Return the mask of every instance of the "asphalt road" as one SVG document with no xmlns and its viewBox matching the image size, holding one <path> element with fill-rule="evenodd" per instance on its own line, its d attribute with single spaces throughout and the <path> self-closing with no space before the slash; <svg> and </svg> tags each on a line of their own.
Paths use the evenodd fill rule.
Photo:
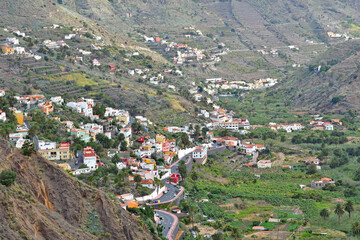
<svg viewBox="0 0 360 240">
<path fill-rule="evenodd" d="M 161 226 L 163 226 L 163 230 L 162 235 L 166 237 L 168 236 L 169 231 L 175 220 L 174 217 L 169 214 L 162 212 L 156 211 L 159 216 L 160 217 L 162 218 L 161 222 Z"/>
<path fill-rule="evenodd" d="M 168 193 L 164 194 L 158 199 L 156 200 L 160 200 L 160 203 L 165 201 L 169 201 L 175 197 L 180 190 L 181 189 L 177 186 L 166 182 L 167 181 L 166 179 L 162 181 L 168 189 Z M 172 167 L 171 168 L 171 172 L 173 173 L 177 173 L 179 174 L 178 168 L 180 164 L 181 161 L 180 161 Z M 191 154 L 189 154 L 184 157 L 183 157 L 182 161 L 188 162 L 189 157 L 191 157 Z"/>
</svg>

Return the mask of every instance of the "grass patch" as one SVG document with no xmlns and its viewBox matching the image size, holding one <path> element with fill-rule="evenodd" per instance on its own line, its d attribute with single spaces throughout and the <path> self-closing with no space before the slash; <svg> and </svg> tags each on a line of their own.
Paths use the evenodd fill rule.
<svg viewBox="0 0 360 240">
<path fill-rule="evenodd" d="M 250 216 L 252 214 L 257 213 L 261 212 L 260 213 L 264 214 L 272 212 L 273 208 L 272 206 L 252 206 L 244 210 L 239 211 L 239 213 L 237 215 L 238 218 L 245 218 Z"/>
<path fill-rule="evenodd" d="M 65 76 L 54 77 L 50 78 L 50 80 L 55 81 L 65 82 L 69 81 L 77 83 L 75 84 L 83 87 L 87 85 L 91 86 L 98 85 L 98 83 L 93 80 L 89 78 L 87 78 L 85 74 L 77 73 L 72 73 L 74 74 L 63 75 Z"/>
</svg>

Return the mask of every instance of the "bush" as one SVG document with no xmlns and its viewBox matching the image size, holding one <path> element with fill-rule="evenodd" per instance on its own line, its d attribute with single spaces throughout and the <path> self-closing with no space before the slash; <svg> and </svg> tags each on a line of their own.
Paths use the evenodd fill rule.
<svg viewBox="0 0 360 240">
<path fill-rule="evenodd" d="M 15 181 L 17 175 L 14 171 L 8 170 L 3 170 L 0 174 L 0 183 L 3 185 L 8 186 L 12 185 Z"/>
</svg>

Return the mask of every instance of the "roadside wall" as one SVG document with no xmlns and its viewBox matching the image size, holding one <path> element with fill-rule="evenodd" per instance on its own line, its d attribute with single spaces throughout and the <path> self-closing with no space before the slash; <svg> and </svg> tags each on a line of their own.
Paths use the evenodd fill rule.
<svg viewBox="0 0 360 240">
<path fill-rule="evenodd" d="M 144 202 L 150 200 L 152 200 L 157 197 L 157 196 L 165 191 L 166 187 L 164 185 L 161 189 L 158 185 L 155 190 L 152 194 L 145 196 L 136 198 L 136 200 L 140 202 Z"/>
</svg>

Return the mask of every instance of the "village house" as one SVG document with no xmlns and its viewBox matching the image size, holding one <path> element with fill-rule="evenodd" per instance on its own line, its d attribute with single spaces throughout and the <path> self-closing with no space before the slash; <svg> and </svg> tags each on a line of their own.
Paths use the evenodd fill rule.
<svg viewBox="0 0 360 240">
<path fill-rule="evenodd" d="M 27 136 L 28 134 L 29 128 L 25 125 L 17 125 L 16 131 L 23 134 L 23 136 Z"/>
<path fill-rule="evenodd" d="M 330 184 L 334 185 L 335 184 L 335 180 L 334 182 L 331 178 L 323 178 L 319 181 L 312 181 L 311 183 L 311 187 L 314 188 L 321 188 L 328 184 Z"/>
<path fill-rule="evenodd" d="M 339 119 L 331 119 L 331 123 L 335 125 L 342 126 L 342 121 Z"/>
<path fill-rule="evenodd" d="M 202 95 L 200 94 L 196 94 L 192 97 L 194 97 L 195 101 L 200 102 L 202 98 Z"/>
<path fill-rule="evenodd" d="M 15 49 L 11 47 L 7 46 L 2 46 L 2 53 L 6 55 L 13 54 L 15 53 Z"/>
<path fill-rule="evenodd" d="M 318 159 L 306 159 L 305 162 L 307 165 L 312 165 L 310 164 L 319 165 L 320 164 L 320 160 Z"/>
<path fill-rule="evenodd" d="M 13 142 L 14 143 L 16 143 L 19 139 L 23 139 L 24 135 L 21 133 L 10 133 L 9 136 L 9 140 Z"/>
<path fill-rule="evenodd" d="M 48 115 L 52 112 L 54 111 L 54 106 L 53 108 L 52 102 L 46 102 L 44 103 L 46 104 L 42 105 L 41 110 L 47 115 Z"/>
<path fill-rule="evenodd" d="M 90 147 L 88 147 L 83 149 L 83 156 L 84 164 L 88 166 L 91 170 L 96 170 L 98 166 L 97 163 L 97 159 L 96 155 L 95 150 Z"/>
<path fill-rule="evenodd" d="M 285 130 L 288 134 L 289 133 L 297 131 L 300 131 L 305 128 L 304 127 L 304 126 L 299 123 L 294 123 L 292 124 L 284 125 L 280 125 L 281 129 Z"/>
<path fill-rule="evenodd" d="M 72 136 L 76 137 L 74 138 L 79 138 L 86 143 L 90 142 L 90 133 L 88 131 L 81 129 L 76 129 L 74 128 L 70 130 L 71 137 Z"/>
<path fill-rule="evenodd" d="M 50 49 L 56 49 L 60 48 L 60 45 L 57 44 L 57 42 L 49 40 L 45 40 L 44 42 L 43 40 L 43 45 Z"/>
<path fill-rule="evenodd" d="M 25 53 L 25 48 L 23 47 L 15 47 L 14 50 L 16 54 L 25 54 L 26 52 Z"/>
<path fill-rule="evenodd" d="M 192 155 L 192 157 L 195 162 L 202 165 L 206 163 L 207 159 L 207 147 L 205 146 L 198 146 L 193 150 Z"/>
<path fill-rule="evenodd" d="M 8 37 L 7 39 L 6 37 L 6 41 L 11 44 L 15 45 L 19 45 L 19 40 L 16 38 L 12 38 Z"/>
<path fill-rule="evenodd" d="M 66 126 L 69 130 L 69 131 L 74 127 L 74 123 L 71 121 L 62 121 L 61 123 L 66 125 Z"/>
<path fill-rule="evenodd" d="M 52 97 L 51 96 L 50 101 L 56 104 L 62 105 L 64 103 L 64 99 L 60 96 L 55 96 L 57 97 Z"/>
<path fill-rule="evenodd" d="M 144 187 L 148 187 L 146 188 L 153 189 L 154 187 L 154 181 L 150 179 L 148 180 L 143 180 L 139 183 Z"/>
<path fill-rule="evenodd" d="M 4 97 L 6 93 L 5 90 L 0 89 L 0 97 Z"/>
<path fill-rule="evenodd" d="M 334 129 L 334 125 L 333 125 L 329 122 L 324 122 L 323 127 L 324 125 L 324 130 L 329 131 L 333 131 Z"/>
<path fill-rule="evenodd" d="M 81 101 L 79 102 L 71 102 L 67 103 L 67 106 L 73 109 L 79 113 L 89 117 L 91 117 L 93 114 L 92 104 L 86 101 Z"/>
<path fill-rule="evenodd" d="M 92 65 L 95 66 L 101 66 L 101 64 L 97 59 L 93 59 L 92 61 Z"/>
<path fill-rule="evenodd" d="M 271 161 L 269 160 L 261 160 L 257 162 L 257 167 L 260 168 L 271 168 Z"/>
<path fill-rule="evenodd" d="M 83 129 L 91 133 L 96 135 L 97 134 L 103 134 L 103 126 L 95 123 L 88 123 L 86 124 L 82 126 L 81 125 L 81 129 Z"/>
<path fill-rule="evenodd" d="M 5 122 L 7 118 L 6 117 L 6 113 L 4 111 L 0 110 L 0 121 Z"/>
<path fill-rule="evenodd" d="M 25 139 L 21 138 L 22 139 L 18 139 L 16 142 L 16 143 L 15 147 L 19 149 L 21 149 L 23 146 L 25 142 L 30 142 L 30 140 L 29 139 Z"/>
<path fill-rule="evenodd" d="M 71 159 L 71 155 L 69 143 L 61 143 L 57 148 L 55 142 L 49 142 L 39 141 L 38 146 L 39 150 L 38 151 L 45 159 L 50 160 L 56 161 L 63 160 Z"/>
</svg>

